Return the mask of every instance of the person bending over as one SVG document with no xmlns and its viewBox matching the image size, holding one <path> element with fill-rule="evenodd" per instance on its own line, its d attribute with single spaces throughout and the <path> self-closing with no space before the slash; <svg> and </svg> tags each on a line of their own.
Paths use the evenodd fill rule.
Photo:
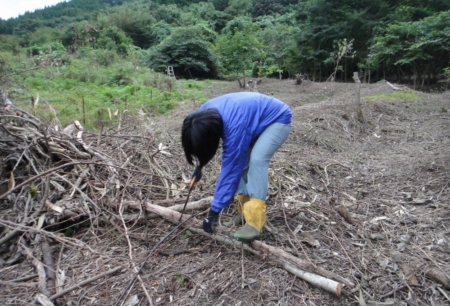
<svg viewBox="0 0 450 306">
<path fill-rule="evenodd" d="M 202 168 L 214 157 L 222 138 L 222 158 L 221 171 L 217 181 L 212 204 L 207 216 L 203 222 L 203 230 L 209 233 L 214 233 L 219 213 L 231 203 L 236 193 L 238 200 L 238 216 L 234 219 L 236 224 L 241 225 L 245 220 L 245 225 L 231 236 L 235 239 L 248 242 L 258 238 L 266 221 L 266 199 L 268 191 L 268 175 L 269 163 L 274 154 L 286 140 L 291 130 L 292 113 L 288 105 L 274 97 L 252 92 L 241 92 L 226 94 L 209 100 L 198 109 L 189 114 L 184 120 L 182 126 L 182 144 L 187 161 L 192 165 L 197 162 L 197 168 L 193 175 L 200 179 Z"/>
</svg>

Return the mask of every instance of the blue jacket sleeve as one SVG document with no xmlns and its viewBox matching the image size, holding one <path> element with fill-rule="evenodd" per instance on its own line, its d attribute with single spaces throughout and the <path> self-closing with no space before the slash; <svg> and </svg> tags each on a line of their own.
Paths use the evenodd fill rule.
<svg viewBox="0 0 450 306">
<path fill-rule="evenodd" d="M 227 136 L 224 140 L 222 145 L 223 147 L 221 172 L 216 185 L 213 201 L 211 205 L 213 211 L 218 212 L 229 206 L 238 187 L 245 165 L 252 137 L 251 131 L 245 125 L 241 125 L 237 126 L 233 126 L 230 130 L 224 132 Z"/>
</svg>

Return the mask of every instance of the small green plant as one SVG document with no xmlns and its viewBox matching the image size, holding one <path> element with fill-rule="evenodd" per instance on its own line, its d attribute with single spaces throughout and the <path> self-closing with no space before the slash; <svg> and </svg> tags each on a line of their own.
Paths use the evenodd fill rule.
<svg viewBox="0 0 450 306">
<path fill-rule="evenodd" d="M 176 278 L 178 282 L 179 286 L 183 288 L 186 287 L 187 283 L 186 277 L 184 275 L 180 274 L 181 275 L 177 275 Z"/>
<path fill-rule="evenodd" d="M 189 230 L 185 230 L 187 231 L 181 236 L 181 240 L 185 240 L 189 238 L 191 235 L 192 237 L 192 232 L 189 231 Z"/>
</svg>

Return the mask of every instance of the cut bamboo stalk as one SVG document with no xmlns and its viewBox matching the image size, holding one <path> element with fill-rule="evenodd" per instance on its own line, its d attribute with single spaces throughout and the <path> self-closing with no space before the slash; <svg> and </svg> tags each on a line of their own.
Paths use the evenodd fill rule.
<svg viewBox="0 0 450 306">
<path fill-rule="evenodd" d="M 191 202 L 186 205 L 186 207 L 185 211 L 200 210 L 204 209 L 209 208 L 210 205 L 213 198 L 214 197 L 207 197 L 197 201 Z M 137 201 L 124 201 L 122 205 L 126 208 L 136 209 L 140 209 L 141 205 L 141 202 Z M 182 211 L 184 204 L 179 204 L 168 207 L 168 209 L 179 212 Z M 147 218 L 151 219 L 155 218 L 160 217 L 160 214 L 152 213 L 151 213 L 147 215 Z M 143 205 L 145 205 L 147 210 L 150 211 L 146 206 L 152 203 L 148 202 L 147 202 Z M 162 206 L 154 205 L 160 207 Z"/>
<path fill-rule="evenodd" d="M 215 239 L 216 240 L 225 244 L 233 246 L 237 248 L 242 248 L 262 258 L 267 257 L 267 253 L 269 254 L 269 258 L 287 271 L 300 278 L 312 284 L 337 295 L 340 295 L 344 283 L 336 281 L 314 273 L 301 270 L 297 265 L 303 261 L 300 258 L 296 258 L 281 249 L 272 247 L 262 242 L 258 241 L 248 244 L 237 241 L 220 234 L 220 228 L 216 234 L 208 234 L 201 229 L 201 221 L 195 218 L 192 218 L 186 222 L 185 226 L 192 232 Z M 146 205 L 146 209 L 161 216 L 170 222 L 177 223 L 180 218 L 180 213 L 167 208 L 147 203 Z M 188 215 L 183 215 L 182 218 L 183 221 L 191 217 Z M 346 279 L 345 283 L 351 287 L 352 283 Z M 302 266 L 308 266 L 310 263 L 303 263 Z M 339 279 L 345 279 L 339 276 L 338 276 Z M 295 262 L 290 262 L 289 258 Z"/>
</svg>

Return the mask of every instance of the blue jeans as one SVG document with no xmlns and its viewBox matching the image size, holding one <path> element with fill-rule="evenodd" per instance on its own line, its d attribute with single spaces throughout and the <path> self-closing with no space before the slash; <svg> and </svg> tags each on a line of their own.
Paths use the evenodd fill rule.
<svg viewBox="0 0 450 306">
<path fill-rule="evenodd" d="M 249 153 L 242 177 L 240 181 L 237 193 L 247 195 L 251 198 L 256 198 L 265 201 L 268 193 L 268 178 L 269 162 L 275 153 L 286 140 L 292 128 L 291 124 L 274 123 L 266 128 L 256 141 L 252 146 Z"/>
</svg>

